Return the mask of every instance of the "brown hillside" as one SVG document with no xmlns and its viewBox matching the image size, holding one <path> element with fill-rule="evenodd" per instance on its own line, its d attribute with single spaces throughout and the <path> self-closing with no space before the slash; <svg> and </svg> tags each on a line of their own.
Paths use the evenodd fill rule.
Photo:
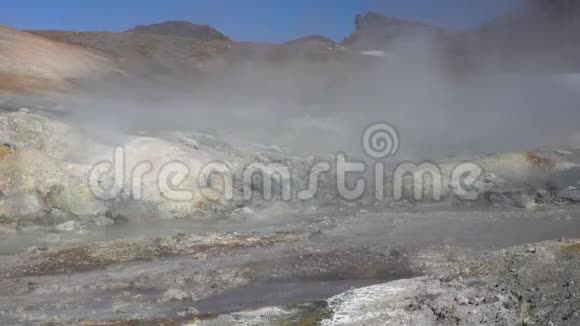
<svg viewBox="0 0 580 326">
<path fill-rule="evenodd" d="M 119 72 L 111 61 L 103 56 L 89 50 L 48 40 L 31 34 L 0 26 L 0 73 L 1 79 L 0 88 L 11 90 L 28 90 L 61 89 L 69 87 L 71 80 L 82 79 L 95 79 L 112 72 Z"/>
</svg>

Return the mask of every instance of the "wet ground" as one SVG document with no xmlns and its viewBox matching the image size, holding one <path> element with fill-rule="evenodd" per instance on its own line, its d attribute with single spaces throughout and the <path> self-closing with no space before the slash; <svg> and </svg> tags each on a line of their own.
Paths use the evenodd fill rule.
<svg viewBox="0 0 580 326">
<path fill-rule="evenodd" d="M 580 208 L 573 206 L 534 209 L 488 210 L 452 210 L 444 207 L 396 210 L 380 213 L 306 214 L 288 213 L 287 220 L 279 216 L 274 220 L 265 220 L 261 217 L 240 220 L 198 221 L 149 221 L 140 225 L 110 226 L 92 234 L 60 234 L 69 240 L 38 250 L 25 250 L 38 239 L 41 230 L 20 236 L 18 245 L 4 246 L 5 254 L 0 260 L 0 320 L 2 324 L 39 324 L 54 322 L 65 324 L 82 321 L 101 323 L 113 321 L 142 320 L 172 320 L 178 323 L 194 316 L 210 316 L 274 306 L 282 306 L 313 302 L 327 298 L 350 289 L 443 271 L 466 259 L 489 251 L 522 244 L 562 238 L 580 238 Z M 171 288 L 185 292 L 188 297 L 163 301 L 163 294 Z M 3 244 L 9 244 L 14 235 L 3 234 Z"/>
</svg>

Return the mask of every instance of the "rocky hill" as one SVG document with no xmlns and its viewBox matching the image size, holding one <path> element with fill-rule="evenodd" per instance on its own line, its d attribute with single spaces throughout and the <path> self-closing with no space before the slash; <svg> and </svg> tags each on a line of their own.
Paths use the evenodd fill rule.
<svg viewBox="0 0 580 326">
<path fill-rule="evenodd" d="M 580 48 L 575 41 L 580 30 L 578 3 L 566 0 L 530 0 L 524 6 L 477 29 L 459 33 L 420 23 L 387 17 L 375 12 L 356 16 L 354 32 L 339 44 L 324 36 L 311 35 L 281 44 L 247 43 L 234 41 L 210 26 L 181 21 L 171 21 L 150 25 L 141 25 L 124 32 L 29 31 L 29 33 L 42 37 L 47 44 L 56 42 L 73 45 L 72 49 L 107 65 L 115 65 L 130 76 L 152 79 L 162 76 L 196 78 L 203 75 L 215 76 L 233 67 L 246 67 L 249 62 L 259 67 L 297 61 L 312 63 L 344 61 L 348 57 L 348 63 L 370 61 L 371 57 L 358 55 L 362 51 L 382 51 L 390 44 L 406 37 L 422 37 L 429 40 L 429 50 L 437 46 L 432 56 L 453 73 L 466 74 L 489 62 L 505 71 L 519 67 L 550 70 L 569 70 L 580 66 Z M 35 60 L 34 65 L 51 65 L 53 61 L 44 56 L 42 60 Z M 71 62 L 76 60 L 59 60 L 60 65 Z M 82 69 L 99 65 L 84 64 Z M 43 78 L 43 74 L 34 74 L 35 78 Z M 35 38 L 36 42 L 41 42 L 42 38 Z"/>
<path fill-rule="evenodd" d="M 215 29 L 207 25 L 201 25 L 183 21 L 168 21 L 163 23 L 148 25 L 139 25 L 128 31 L 130 32 L 145 33 L 166 36 L 171 36 L 191 38 L 199 40 L 208 41 L 216 40 L 219 41 L 229 41 L 229 38 Z"/>
<path fill-rule="evenodd" d="M 140 26 L 125 32 L 73 32 L 67 31 L 33 30 L 28 32 L 47 39 L 86 48 L 95 51 L 112 60 L 131 76 L 153 78 L 164 76 L 184 76 L 196 78 L 204 74 L 216 75 L 231 67 L 253 63 L 260 65 L 278 64 L 295 60 L 302 60 L 318 62 L 339 59 L 342 51 L 331 39 L 321 36 L 309 36 L 282 44 L 253 43 L 232 41 L 221 33 L 210 27 L 183 22 L 168 22 L 160 24 L 145 26 Z"/>
<path fill-rule="evenodd" d="M 217 40 L 203 40 L 192 38 L 158 35 L 149 33 L 127 32 L 79 32 L 57 31 L 30 31 L 30 33 L 55 41 L 79 46 L 97 51 L 113 60 L 126 71 L 133 75 L 149 77 L 155 75 L 163 75 L 177 73 L 187 74 L 198 70 L 199 66 L 203 60 L 221 55 L 236 45 L 232 42 Z"/>
<path fill-rule="evenodd" d="M 210 26 L 181 21 L 170 21 L 158 24 L 137 26 L 125 32 L 82 32 L 35 30 L 27 32 L 50 40 L 85 48 L 109 58 L 124 71 L 131 76 L 153 79 L 163 76 L 186 76 L 185 78 L 196 78 L 202 75 L 216 75 L 232 67 L 244 66 L 250 63 L 260 66 L 275 65 L 298 61 L 309 63 L 334 62 L 354 58 L 354 62 L 371 60 L 371 58 L 358 55 L 359 51 L 382 49 L 388 42 L 402 36 L 428 33 L 432 35 L 443 33 L 440 29 L 425 25 L 389 18 L 376 13 L 365 14 L 356 17 L 356 31 L 339 45 L 323 35 L 311 35 L 280 44 L 250 43 L 233 41 L 223 34 Z"/>
<path fill-rule="evenodd" d="M 42 89 L 63 89 L 69 87 L 72 81 L 78 79 L 95 79 L 111 73 L 119 73 L 119 71 L 111 60 L 104 56 L 85 48 L 77 47 L 53 41 L 27 33 L 0 26 L 0 88 L 7 90 L 20 91 L 30 91 Z"/>
<path fill-rule="evenodd" d="M 424 24 L 387 17 L 381 14 L 374 12 L 370 12 L 365 15 L 357 15 L 355 19 L 355 29 L 354 33 L 347 37 L 341 44 L 347 47 L 362 50 L 374 50 L 384 48 L 388 42 L 404 36 L 410 36 L 418 34 L 438 35 L 444 33 L 442 29 Z"/>
<path fill-rule="evenodd" d="M 541 70 L 551 72 L 580 70 L 580 46 L 577 39 L 580 34 L 580 3 L 572 0 L 527 0 L 510 12 L 497 18 L 478 28 L 459 32 L 448 31 L 441 28 L 424 24 L 387 17 L 374 11 L 363 15 L 357 15 L 355 22 L 355 31 L 340 44 L 346 48 L 363 51 L 368 50 L 383 50 L 389 43 L 408 36 L 425 36 L 444 49 L 449 62 L 456 69 L 467 70 L 483 65 L 498 67 L 500 71 L 531 70 Z"/>
<path fill-rule="evenodd" d="M 320 35 L 310 35 L 308 36 L 307 36 L 292 40 L 293 41 L 286 42 L 287 45 L 310 45 L 331 46 L 335 46 L 336 44 L 333 40 L 327 37 Z"/>
</svg>

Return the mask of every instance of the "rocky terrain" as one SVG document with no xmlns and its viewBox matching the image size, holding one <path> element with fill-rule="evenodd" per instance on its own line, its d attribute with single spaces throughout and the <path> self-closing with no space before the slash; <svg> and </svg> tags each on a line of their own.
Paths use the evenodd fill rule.
<svg viewBox="0 0 580 326">
<path fill-rule="evenodd" d="M 357 15 L 355 19 L 355 32 L 346 38 L 341 44 L 347 47 L 362 50 L 379 50 L 384 48 L 394 41 L 410 36 L 419 36 L 440 37 L 444 36 L 447 32 L 440 28 L 424 24 L 387 17 L 375 12 L 370 12 L 365 15 Z"/>
<path fill-rule="evenodd" d="M 215 40 L 222 41 L 229 41 L 229 38 L 216 30 L 207 25 L 198 25 L 183 21 L 169 21 L 164 23 L 149 25 L 140 25 L 128 31 L 129 32 L 153 34 L 167 36 L 183 37 L 200 40 L 209 41 Z"/>
<path fill-rule="evenodd" d="M 212 320 L 199 320 L 188 323 L 192 325 L 241 325 L 270 324 L 341 325 L 549 325 L 575 325 L 578 312 L 577 285 L 579 274 L 573 266 L 578 264 L 578 242 L 562 240 L 546 242 L 511 248 L 459 263 L 449 272 L 432 276 L 396 281 L 348 291 L 324 301 L 302 306 L 267 308 L 257 311 L 232 314 L 218 317 Z"/>
<path fill-rule="evenodd" d="M 151 33 L 123 32 L 119 33 L 107 32 L 78 32 L 56 31 L 31 31 L 29 32 L 55 41 L 84 47 L 100 53 L 110 58 L 126 72 L 140 77 L 147 76 L 174 74 L 180 70 L 183 74 L 192 73 L 200 73 L 200 65 L 206 60 L 222 55 L 230 49 L 232 43 L 221 39 L 203 38 L 193 38 L 171 35 L 162 35 Z M 245 47 L 241 43 L 238 47 Z"/>
<path fill-rule="evenodd" d="M 81 48 L 54 42 L 23 32 L 4 27 L 0 27 L 0 68 L 0 73 L 2 80 L 0 88 L 6 91 L 26 91 L 58 89 L 66 89 L 71 87 L 74 80 L 86 78 L 98 79 L 118 71 L 114 64 L 107 58 L 85 48 Z"/>
<path fill-rule="evenodd" d="M 573 60 L 577 7 L 572 1 L 535 1 L 476 30 L 457 32 L 369 13 L 355 17 L 355 32 L 340 43 L 316 34 L 280 44 L 239 43 L 209 26 L 178 21 L 138 26 L 125 32 L 18 31 L 0 27 L 0 324 L 14 325 L 578 325 L 580 300 L 580 139 L 574 118 L 580 89 Z M 338 164 L 339 153 L 375 165 L 359 136 L 370 123 L 388 118 L 400 122 L 403 145 L 396 159 L 435 164 L 442 179 L 421 175 L 423 200 L 416 198 L 417 181 L 410 172 L 400 177 L 402 198 L 395 198 L 398 161 L 385 160 L 385 174 L 373 180 L 367 173 L 363 195 L 352 201 L 339 192 L 339 173 L 335 170 L 312 176 L 316 163 Z M 467 162 L 482 172 L 472 183 L 464 172 L 454 183 L 455 170 Z M 509 41 L 538 22 L 543 33 L 532 33 L 517 46 Z M 483 145 L 465 145 L 471 138 L 505 146 L 493 154 Z M 249 165 L 259 163 L 260 175 L 247 175 Z M 316 192 L 311 198 L 300 197 L 316 181 Z M 472 198 L 459 195 L 466 185 L 478 195 Z M 459 110 L 482 103 L 483 112 Z M 553 43 L 545 52 L 537 46 L 545 39 Z M 462 105 L 443 111 L 452 104 L 449 93 Z M 539 67 L 518 74 L 528 64 Z M 428 172 L 430 165 L 422 165 L 417 172 Z M 519 90 L 532 98 L 521 100 Z M 439 188 L 442 198 L 431 198 Z M 425 106 L 435 112 L 415 108 Z"/>
<path fill-rule="evenodd" d="M 492 325 L 537 324 L 572 325 L 576 323 L 577 242 L 580 224 L 576 203 L 580 201 L 580 152 L 573 140 L 568 147 L 485 156 L 477 160 L 487 173 L 481 184 L 483 194 L 478 202 L 463 202 L 448 192 L 440 202 L 373 201 L 366 198 L 354 203 L 340 198 L 333 190 L 333 183 L 321 183 L 321 194 L 312 201 L 261 201 L 259 180 L 248 180 L 256 196 L 249 201 L 197 196 L 186 202 L 169 200 L 146 174 L 143 180 L 143 198 L 133 198 L 129 187 L 110 200 L 103 200 L 89 191 L 91 167 L 112 155 L 114 145 L 93 134 L 42 111 L 21 110 L 1 112 L 0 124 L 3 137 L 0 236 L 2 246 L 0 291 L 1 297 L 0 321 L 9 324 L 37 324 L 130 325 L 138 322 L 171 325 L 277 325 L 426 324 Z M 113 135 L 107 130 L 108 138 L 123 142 L 128 171 L 144 160 L 153 164 L 153 170 L 175 159 L 188 163 L 194 173 L 206 162 L 218 159 L 238 168 L 251 161 L 284 160 L 293 170 L 306 172 L 313 161 L 281 149 L 255 145 L 231 146 L 206 134 L 163 132 L 147 135 Z M 219 193 L 222 182 L 207 185 Z M 238 192 L 244 188 L 244 182 L 233 185 Z M 186 180 L 187 187 L 193 187 L 196 180 Z"/>
<path fill-rule="evenodd" d="M 139 26 L 124 32 L 27 31 L 43 38 L 45 43 L 51 41 L 73 45 L 74 48 L 61 46 L 63 50 L 73 50 L 100 57 L 100 62 L 90 64 L 94 69 L 105 70 L 120 69 L 124 74 L 112 75 L 116 79 L 126 80 L 126 75 L 156 79 L 164 75 L 180 81 L 204 79 L 208 74 L 213 76 L 235 71 L 247 64 L 282 66 L 297 59 L 317 62 L 336 61 L 343 65 L 350 65 L 354 62 L 368 62 L 371 58 L 359 54 L 369 54 L 376 57 L 378 52 L 390 52 L 389 46 L 396 46 L 410 38 L 428 39 L 439 49 L 434 59 L 440 61 L 451 74 L 470 72 L 477 73 L 479 68 L 489 66 L 491 61 L 496 66 L 513 70 L 532 69 L 547 71 L 564 71 L 577 68 L 577 49 L 573 46 L 575 37 L 577 11 L 573 4 L 566 4 L 564 0 L 551 5 L 546 1 L 539 1 L 522 7 L 475 30 L 458 32 L 418 23 L 390 18 L 374 12 L 356 16 L 355 31 L 338 44 L 322 36 L 309 36 L 282 44 L 266 44 L 237 42 L 211 27 L 178 21 Z M 79 71 L 75 76 L 59 76 L 60 79 L 95 79 L 95 74 L 88 71 Z M 11 77 L 16 87 L 21 82 Z M 102 76 L 111 79 L 111 73 Z M 518 60 L 522 56 L 526 57 L 526 61 Z M 516 43 L 510 41 L 516 38 L 520 41 Z"/>
</svg>

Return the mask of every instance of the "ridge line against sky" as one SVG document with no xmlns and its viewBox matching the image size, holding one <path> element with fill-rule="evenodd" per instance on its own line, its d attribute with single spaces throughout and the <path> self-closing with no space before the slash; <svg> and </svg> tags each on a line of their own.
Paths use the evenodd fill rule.
<svg viewBox="0 0 580 326">
<path fill-rule="evenodd" d="M 430 24 L 452 29 L 463 29 L 476 27 L 516 7 L 524 0 L 311 0 L 128 0 L 121 1 L 109 0 L 56 0 L 52 1 L 38 0 L 2 0 L 2 7 L 0 11 L 0 24 L 20 29 L 41 29 L 83 31 L 125 31 L 137 25 L 157 23 L 170 20 L 182 20 L 200 24 L 208 24 L 237 41 L 282 42 L 308 35 L 317 34 L 327 36 L 337 41 L 342 40 L 354 30 L 354 15 L 375 11 L 390 17 Z"/>
</svg>

